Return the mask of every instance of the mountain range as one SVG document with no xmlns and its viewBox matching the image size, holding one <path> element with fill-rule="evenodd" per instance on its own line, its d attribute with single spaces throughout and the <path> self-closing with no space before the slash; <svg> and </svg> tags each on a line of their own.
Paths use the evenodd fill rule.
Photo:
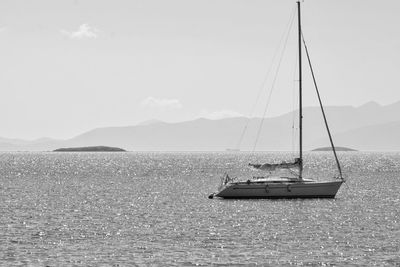
<svg viewBox="0 0 400 267">
<path fill-rule="evenodd" d="M 242 117 L 213 120 L 201 118 L 195 120 L 176 123 L 168 123 L 156 120 L 148 121 L 134 126 L 97 128 L 66 140 L 58 140 L 47 138 L 43 138 L 32 141 L 14 139 L 0 138 L 0 151 L 50 151 L 61 147 L 106 146 L 120 147 L 132 151 L 223 151 L 227 149 L 239 148 L 243 150 L 252 150 L 255 146 L 255 150 L 282 151 L 291 151 L 298 148 L 297 110 L 280 116 L 268 118 L 248 118 Z M 346 106 L 329 106 L 325 109 L 335 145 L 366 151 L 400 151 L 400 101 L 389 105 L 380 105 L 375 102 L 370 102 L 358 107 Z M 303 111 L 303 124 L 304 150 L 310 150 L 318 147 L 330 145 L 319 107 L 305 107 Z"/>
</svg>

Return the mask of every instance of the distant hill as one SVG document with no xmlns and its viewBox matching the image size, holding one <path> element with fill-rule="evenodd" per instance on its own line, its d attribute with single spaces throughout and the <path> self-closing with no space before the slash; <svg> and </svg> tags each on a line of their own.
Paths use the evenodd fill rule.
<svg viewBox="0 0 400 267">
<path fill-rule="evenodd" d="M 398 121 L 366 126 L 340 133 L 334 136 L 335 143 L 339 144 L 343 146 L 348 146 L 359 150 L 370 151 L 400 151 L 400 120 Z"/>
<path fill-rule="evenodd" d="M 54 152 L 126 152 L 126 150 L 120 148 L 103 146 L 91 146 L 89 147 L 81 147 L 63 148 L 55 149 Z"/>
<path fill-rule="evenodd" d="M 240 145 L 240 151 L 252 151 L 257 135 L 261 118 L 250 118 L 239 117 L 218 120 L 200 119 L 176 123 L 169 123 L 158 121 L 149 121 L 134 126 L 97 128 L 67 140 L 39 139 L 34 141 L 0 138 L 0 151 L 50 151 L 62 147 L 79 147 L 96 146 L 100 144 L 112 147 L 122 147 L 134 151 L 224 151 L 228 148 L 236 147 L 245 126 L 247 125 L 247 130 Z M 335 145 L 343 147 L 350 147 L 357 150 L 400 151 L 400 101 L 390 105 L 382 106 L 372 101 L 359 107 L 345 106 L 329 106 L 325 108 Z M 256 148 L 257 150 L 280 151 L 292 151 L 297 148 L 298 131 L 293 128 L 293 122 L 297 123 L 297 111 L 279 116 L 265 119 Z M 328 146 L 329 142 L 319 107 L 308 107 L 303 109 L 303 138 L 304 150 Z"/>
<path fill-rule="evenodd" d="M 142 122 L 136 125 L 140 126 L 144 126 L 148 125 L 157 124 L 164 123 L 163 121 L 154 119 L 150 119 L 152 120 L 147 120 Z"/>
<path fill-rule="evenodd" d="M 335 150 L 338 151 L 357 151 L 357 150 L 345 147 L 335 147 Z M 311 150 L 314 151 L 332 151 L 332 147 L 320 147 L 322 148 L 318 148 Z"/>
</svg>

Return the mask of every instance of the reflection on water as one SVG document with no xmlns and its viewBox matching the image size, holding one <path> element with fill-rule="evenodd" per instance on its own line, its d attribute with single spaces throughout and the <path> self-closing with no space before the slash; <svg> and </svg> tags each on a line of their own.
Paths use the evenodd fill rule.
<svg viewBox="0 0 400 267">
<path fill-rule="evenodd" d="M 290 154 L 280 153 L 268 153 L 252 155 L 243 153 L 0 153 L 0 264 L 5 265 L 14 264 L 47 266 L 72 265 L 200 265 L 265 264 L 322 265 L 326 264 L 343 265 L 393 265 L 400 264 L 398 253 L 400 249 L 400 153 L 362 153 L 348 152 L 340 154 L 347 179 L 335 199 L 281 200 L 210 200 L 206 197 L 217 188 L 220 174 L 229 169 L 236 175 L 249 175 L 248 163 L 257 159 L 279 160 L 289 158 Z M 328 152 L 306 153 L 306 173 L 316 179 L 330 178 L 335 172 L 335 164 Z"/>
</svg>

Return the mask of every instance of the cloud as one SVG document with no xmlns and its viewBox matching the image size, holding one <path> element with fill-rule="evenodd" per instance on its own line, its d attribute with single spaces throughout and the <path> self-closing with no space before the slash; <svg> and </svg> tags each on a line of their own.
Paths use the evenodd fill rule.
<svg viewBox="0 0 400 267">
<path fill-rule="evenodd" d="M 97 29 L 87 24 L 84 24 L 80 25 L 77 31 L 69 32 L 70 31 L 61 30 L 61 33 L 67 36 L 72 39 L 93 39 L 97 38 L 100 31 Z"/>
<path fill-rule="evenodd" d="M 222 110 L 214 111 L 202 110 L 200 113 L 200 117 L 209 119 L 216 120 L 225 118 L 238 117 L 244 117 L 244 115 L 238 112 L 231 110 Z"/>
<path fill-rule="evenodd" d="M 169 109 L 181 109 L 183 106 L 179 100 L 177 99 L 161 99 L 152 97 L 148 97 L 141 102 L 141 106 L 147 108 Z"/>
</svg>

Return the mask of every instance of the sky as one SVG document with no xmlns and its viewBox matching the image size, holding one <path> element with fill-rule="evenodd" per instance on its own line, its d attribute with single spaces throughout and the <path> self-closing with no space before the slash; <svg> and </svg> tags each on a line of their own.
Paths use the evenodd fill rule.
<svg viewBox="0 0 400 267">
<path fill-rule="evenodd" d="M 67 139 L 97 127 L 134 125 L 147 120 L 155 119 L 171 122 L 185 121 L 202 117 L 214 119 L 235 116 L 261 116 L 268 102 L 267 116 L 275 116 L 296 109 L 296 25 L 292 25 L 278 73 L 275 75 L 281 53 L 279 47 L 296 6 L 296 0 L 114 0 L 0 0 L 0 137 L 31 139 L 46 137 Z M 399 2 L 394 0 L 377 1 L 367 0 L 307 0 L 302 3 L 303 31 L 311 56 L 320 91 L 325 105 L 347 105 L 358 106 L 370 101 L 386 105 L 400 100 L 400 29 Z M 304 106 L 317 104 L 308 71 L 304 70 Z M 273 84 L 273 89 L 269 103 L 268 96 Z"/>
</svg>

